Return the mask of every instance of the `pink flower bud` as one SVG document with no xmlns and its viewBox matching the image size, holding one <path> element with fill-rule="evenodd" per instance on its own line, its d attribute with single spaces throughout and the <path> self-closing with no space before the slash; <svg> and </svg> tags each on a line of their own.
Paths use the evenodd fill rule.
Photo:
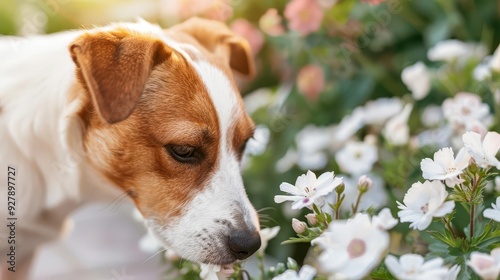
<svg viewBox="0 0 500 280">
<path fill-rule="evenodd" d="M 373 183 L 373 181 L 366 175 L 362 175 L 359 179 L 358 184 L 358 188 L 360 192 L 365 192 L 372 187 Z"/>
<path fill-rule="evenodd" d="M 312 226 L 316 225 L 318 221 L 317 220 L 316 215 L 314 213 L 310 213 L 305 216 L 309 224 Z"/>
<path fill-rule="evenodd" d="M 295 218 L 293 218 L 292 221 L 292 227 L 294 231 L 298 234 L 301 234 L 305 232 L 307 225 L 303 222 L 302 222 Z"/>
</svg>

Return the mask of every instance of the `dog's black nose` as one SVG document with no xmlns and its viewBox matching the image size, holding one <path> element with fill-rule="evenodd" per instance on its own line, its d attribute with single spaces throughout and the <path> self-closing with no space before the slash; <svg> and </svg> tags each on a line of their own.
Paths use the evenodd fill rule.
<svg viewBox="0 0 500 280">
<path fill-rule="evenodd" d="M 236 258 L 237 259 L 242 260 L 247 258 L 257 251 L 261 245 L 261 241 L 260 236 L 258 232 L 242 231 L 236 231 L 231 234 L 229 238 L 228 245 L 231 251 Z"/>
</svg>

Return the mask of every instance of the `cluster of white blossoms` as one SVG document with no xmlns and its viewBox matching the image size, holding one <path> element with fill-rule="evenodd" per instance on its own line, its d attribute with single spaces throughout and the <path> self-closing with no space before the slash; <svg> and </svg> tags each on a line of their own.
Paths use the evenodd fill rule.
<svg viewBox="0 0 500 280">
<path fill-rule="evenodd" d="M 454 208 L 454 201 L 448 201 L 448 193 L 442 181 L 445 181 L 447 186 L 452 188 L 462 183 L 461 175 L 469 163 L 470 159 L 473 159 L 476 165 L 483 168 L 492 167 L 500 168 L 500 164 L 496 156 L 500 147 L 500 134 L 496 132 L 488 132 L 482 141 L 480 134 L 473 132 L 467 132 L 462 137 L 464 146 L 455 158 L 452 148 L 444 148 L 436 152 L 433 159 L 426 158 L 421 161 L 421 169 L 423 173 L 423 178 L 430 180 L 423 183 L 418 182 L 413 184 L 404 196 L 403 203 L 398 202 L 398 207 L 401 211 L 398 214 L 402 222 L 411 222 L 410 227 L 420 230 L 424 230 L 431 224 L 433 217 L 442 217 L 452 212 Z M 489 216 L 491 212 L 487 212 Z"/>
</svg>

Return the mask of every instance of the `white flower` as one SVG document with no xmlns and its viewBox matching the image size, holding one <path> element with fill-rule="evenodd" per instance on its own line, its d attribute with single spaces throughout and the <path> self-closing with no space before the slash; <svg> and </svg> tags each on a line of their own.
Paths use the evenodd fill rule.
<svg viewBox="0 0 500 280">
<path fill-rule="evenodd" d="M 437 44 L 429 49 L 427 53 L 429 60 L 434 61 L 442 61 L 451 62 L 456 60 L 463 61 L 473 57 L 480 59 L 485 56 L 486 52 L 487 52 L 484 46 L 477 44 L 467 43 L 457 40 L 446 40 L 437 43 Z"/>
<path fill-rule="evenodd" d="M 489 209 L 484 210 L 483 215 L 485 217 L 495 221 L 500 222 L 500 197 L 497 197 L 496 201 L 496 205 L 495 203 L 492 203 L 492 208 L 487 208 Z"/>
<path fill-rule="evenodd" d="M 441 107 L 436 105 L 431 105 L 426 107 L 422 113 L 421 118 L 422 123 L 427 127 L 434 127 L 439 125 L 444 119 L 443 112 Z"/>
<path fill-rule="evenodd" d="M 281 203 L 285 201 L 293 201 L 292 209 L 300 209 L 304 207 L 309 207 L 314 203 L 323 204 L 322 199 L 336 188 L 342 181 L 342 179 L 335 176 L 333 172 L 325 172 L 317 178 L 313 172 L 309 171 L 307 173 L 302 175 L 297 178 L 295 186 L 285 182 L 280 185 L 280 190 L 288 193 L 292 195 L 276 195 L 274 199 L 276 203 Z"/>
<path fill-rule="evenodd" d="M 495 248 L 488 254 L 477 252 L 472 252 L 470 261 L 467 261 L 467 265 L 471 267 L 478 276 L 485 280 L 496 280 L 500 274 L 500 248 Z"/>
<path fill-rule="evenodd" d="M 384 186 L 384 180 L 380 176 L 373 174 L 369 174 L 370 178 L 371 178 L 373 183 L 371 188 L 365 193 L 363 195 L 358 206 L 358 211 L 368 210 L 371 206 L 376 209 L 381 207 L 387 205 L 388 197 L 387 193 Z M 345 197 L 343 202 L 341 205 L 341 211 L 351 211 L 351 206 L 355 203 L 359 193 L 357 182 L 360 181 L 353 178 L 345 175 L 338 175 L 342 176 L 345 187 L 344 193 Z M 335 201 L 336 201 L 336 198 L 331 198 Z"/>
<path fill-rule="evenodd" d="M 495 51 L 489 65 L 491 69 L 495 71 L 500 72 L 500 44 Z"/>
<path fill-rule="evenodd" d="M 462 137 L 463 143 L 464 141 L 464 146 L 479 167 L 485 168 L 489 166 L 493 166 L 500 170 L 500 161 L 496 157 L 497 152 L 500 148 L 500 134 L 496 132 L 488 132 L 484 138 L 484 139 L 481 143 L 481 135 L 477 133 L 468 131 Z"/>
<path fill-rule="evenodd" d="M 350 141 L 340 150 L 336 153 L 335 158 L 342 171 L 355 175 L 358 175 L 367 173 L 371 171 L 374 163 L 378 160 L 377 147 L 373 145 L 364 142 L 356 141 Z"/>
<path fill-rule="evenodd" d="M 486 79 L 491 77 L 490 67 L 490 63 L 492 58 L 491 56 L 488 56 L 483 59 L 483 61 L 476 66 L 473 71 L 473 77 L 478 81 L 482 81 Z"/>
<path fill-rule="evenodd" d="M 287 270 L 283 273 L 282 274 L 272 278 L 272 280 L 312 280 L 314 277 L 316 273 L 316 269 L 311 266 L 307 265 L 305 265 L 300 269 L 299 273 L 291 269 Z"/>
<path fill-rule="evenodd" d="M 253 137 L 248 140 L 245 150 L 245 154 L 254 155 L 259 155 L 263 154 L 266 149 L 268 142 L 269 144 L 270 136 L 270 131 L 268 127 L 264 125 L 258 125 L 255 130 L 254 133 Z"/>
<path fill-rule="evenodd" d="M 230 277 L 234 272 L 234 270 L 232 266 L 232 264 L 224 265 L 223 266 L 212 264 L 200 264 L 201 271 L 200 274 L 200 278 L 204 280 L 217 280 L 226 279 Z"/>
<path fill-rule="evenodd" d="M 263 107 L 265 107 L 269 105 L 274 101 L 275 97 L 272 90 L 268 88 L 260 88 L 248 94 L 244 97 L 245 109 L 248 114 L 252 114 L 259 109 Z"/>
<path fill-rule="evenodd" d="M 460 265 L 457 264 L 453 266 L 448 270 L 447 276 L 443 279 L 446 280 L 456 280 L 461 269 Z"/>
<path fill-rule="evenodd" d="M 258 255 L 263 255 L 266 248 L 267 248 L 268 242 L 270 240 L 276 236 L 280 230 L 280 227 L 278 226 L 274 226 L 276 227 L 269 228 L 265 228 L 260 230 L 259 234 L 261 239 L 261 245 L 258 251 L 257 252 Z"/>
<path fill-rule="evenodd" d="M 453 187 L 457 184 L 461 183 L 461 180 L 457 178 L 467 166 L 470 158 L 465 148 L 462 148 L 458 153 L 456 158 L 454 158 L 454 154 L 452 148 L 444 148 L 434 153 L 434 160 L 427 158 L 423 159 L 420 164 L 424 179 L 435 180 L 446 180 L 446 185 L 449 187 Z"/>
<path fill-rule="evenodd" d="M 289 148 L 283 157 L 282 157 L 276 162 L 275 166 L 275 170 L 280 173 L 283 173 L 287 171 L 294 166 L 298 159 L 298 155 L 296 151 L 292 148 Z"/>
<path fill-rule="evenodd" d="M 331 223 L 326 231 L 317 238 L 312 241 L 312 244 L 320 246 L 323 250 L 317 260 L 324 271 L 337 277 L 348 279 L 360 279 L 367 275 L 380 261 L 388 248 L 389 242 L 389 234 L 385 231 L 379 229 L 372 224 L 368 215 L 359 213 L 354 218 L 347 221 L 340 220 L 336 220 Z"/>
<path fill-rule="evenodd" d="M 385 260 L 385 264 L 392 275 L 400 280 L 443 280 L 447 278 L 449 270 L 443 266 L 443 258 L 436 258 L 426 261 L 424 259 L 421 255 L 413 254 L 406 254 L 401 256 L 399 260 L 394 256 L 388 255 Z"/>
<path fill-rule="evenodd" d="M 454 126 L 455 130 L 460 131 L 464 128 L 471 125 L 474 121 L 478 121 L 483 122 L 489 115 L 489 108 L 487 104 L 483 103 L 480 97 L 475 94 L 465 92 L 461 92 L 456 94 L 453 98 L 449 98 L 445 100 L 442 104 L 443 112 L 446 119 Z"/>
<path fill-rule="evenodd" d="M 398 202 L 398 208 L 402 210 L 398 212 L 401 222 L 411 222 L 410 227 L 415 229 L 422 230 L 426 229 L 430 224 L 433 217 L 442 217 L 447 214 L 451 213 L 454 208 L 454 201 L 446 201 L 448 194 L 444 185 L 439 181 L 425 181 L 423 184 L 419 182 L 414 183 L 405 195 L 403 200 L 404 204 Z"/>
<path fill-rule="evenodd" d="M 334 138 L 337 142 L 341 143 L 347 140 L 352 136 L 360 129 L 364 126 L 365 113 L 362 107 L 356 107 L 350 115 L 346 115 L 335 129 Z"/>
<path fill-rule="evenodd" d="M 383 130 L 383 135 L 387 141 L 394 145 L 403 145 L 408 143 L 409 139 L 409 131 L 408 120 L 410 115 L 413 108 L 413 104 L 406 104 L 402 111 L 396 115 L 391 118 L 386 124 Z"/>
<path fill-rule="evenodd" d="M 426 130 L 422 132 L 416 136 L 415 143 L 416 147 L 422 147 L 428 145 L 439 147 L 443 147 L 450 146 L 453 134 L 453 131 L 450 126 L 445 125 L 434 129 Z M 462 146 L 462 142 L 460 138 L 460 142 L 459 146 Z"/>
<path fill-rule="evenodd" d="M 416 100 L 420 100 L 426 97 L 430 91 L 431 85 L 431 79 L 430 74 L 425 65 L 425 64 L 420 61 L 416 63 L 403 69 L 401 76 L 403 82 L 410 90 L 414 99 Z"/>
<path fill-rule="evenodd" d="M 398 113 L 402 110 L 403 106 L 401 99 L 397 98 L 380 98 L 375 100 L 369 101 L 363 106 L 364 122 L 367 124 L 379 125 L 383 125 L 388 119 L 392 117 Z"/>
<path fill-rule="evenodd" d="M 378 215 L 374 216 L 372 219 L 372 224 L 377 228 L 384 230 L 389 230 L 396 226 L 398 222 L 398 220 L 393 217 L 391 212 L 389 208 L 385 208 L 380 211 Z"/>
<path fill-rule="evenodd" d="M 296 136 L 296 141 L 298 157 L 297 162 L 302 169 L 311 169 L 315 170 L 324 168 L 328 161 L 328 157 L 325 151 L 329 146 L 331 144 L 333 127 L 317 127 L 313 125 L 308 125 L 299 132 Z"/>
</svg>

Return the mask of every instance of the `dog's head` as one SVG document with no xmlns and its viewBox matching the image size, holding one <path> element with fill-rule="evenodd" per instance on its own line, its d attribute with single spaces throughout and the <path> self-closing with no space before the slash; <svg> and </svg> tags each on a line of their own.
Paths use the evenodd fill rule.
<svg viewBox="0 0 500 280">
<path fill-rule="evenodd" d="M 193 19 L 167 30 L 162 30 L 148 23 L 124 24 L 88 31 L 70 44 L 70 53 L 77 67 L 76 74 L 80 93 L 86 101 L 79 114 L 84 124 L 84 145 L 88 161 L 101 173 L 130 196 L 144 216 L 148 226 L 163 243 L 185 258 L 193 261 L 216 264 L 226 264 L 248 257 L 260 247 L 259 224 L 257 216 L 245 193 L 240 171 L 240 161 L 247 141 L 253 134 L 254 124 L 245 111 L 241 97 L 233 79 L 232 70 L 248 76 L 253 75 L 254 67 L 248 43 L 235 35 L 223 24 L 201 19 Z"/>
</svg>

